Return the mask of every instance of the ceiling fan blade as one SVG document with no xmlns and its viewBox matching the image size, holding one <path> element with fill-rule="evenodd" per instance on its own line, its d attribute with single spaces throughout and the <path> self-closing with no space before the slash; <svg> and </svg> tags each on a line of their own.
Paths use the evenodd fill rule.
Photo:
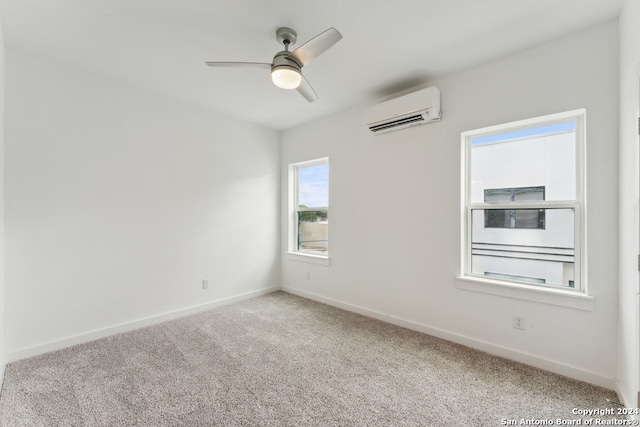
<svg viewBox="0 0 640 427">
<path fill-rule="evenodd" d="M 291 53 L 290 57 L 292 57 L 296 60 L 303 66 L 304 66 L 342 39 L 341 33 L 333 27 L 330 28 L 304 44 Z"/>
<path fill-rule="evenodd" d="M 300 76 L 302 76 L 302 80 L 300 84 L 296 89 L 298 92 L 310 102 L 314 102 L 319 98 L 309 83 L 303 75 Z"/>
<path fill-rule="evenodd" d="M 225 62 L 207 61 L 206 64 L 211 67 L 256 67 L 270 69 L 271 67 L 270 63 L 246 62 Z"/>
</svg>

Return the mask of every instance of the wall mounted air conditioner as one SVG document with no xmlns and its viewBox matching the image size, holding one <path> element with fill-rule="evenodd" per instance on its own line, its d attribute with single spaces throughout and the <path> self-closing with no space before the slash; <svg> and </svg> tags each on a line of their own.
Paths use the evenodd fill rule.
<svg viewBox="0 0 640 427">
<path fill-rule="evenodd" d="M 366 125 L 368 129 L 377 134 L 381 134 L 403 129 L 440 120 L 441 115 L 440 106 L 440 91 L 435 87 L 430 87 L 371 106 L 366 110 L 365 117 Z"/>
</svg>

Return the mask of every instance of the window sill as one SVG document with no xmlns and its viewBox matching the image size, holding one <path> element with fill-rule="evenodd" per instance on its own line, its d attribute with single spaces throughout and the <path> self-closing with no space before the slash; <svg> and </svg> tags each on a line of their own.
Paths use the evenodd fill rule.
<svg viewBox="0 0 640 427">
<path fill-rule="evenodd" d="M 304 262 L 322 265 L 330 265 L 330 260 L 328 256 L 315 255 L 296 252 L 286 252 L 285 255 L 285 259 L 295 261 Z"/>
<path fill-rule="evenodd" d="M 458 289 L 483 293 L 537 302 L 587 311 L 594 311 L 595 297 L 576 291 L 540 287 L 532 285 L 510 283 L 494 280 L 476 277 L 464 276 L 459 276 L 457 284 Z"/>
</svg>

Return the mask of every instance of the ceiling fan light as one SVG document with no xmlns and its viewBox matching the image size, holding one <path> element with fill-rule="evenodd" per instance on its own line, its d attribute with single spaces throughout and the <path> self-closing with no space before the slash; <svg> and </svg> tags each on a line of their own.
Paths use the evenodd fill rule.
<svg viewBox="0 0 640 427">
<path fill-rule="evenodd" d="M 294 89 L 298 87 L 302 81 L 302 77 L 300 72 L 290 67 L 276 67 L 272 69 L 271 74 L 272 80 L 275 86 L 284 89 Z"/>
</svg>

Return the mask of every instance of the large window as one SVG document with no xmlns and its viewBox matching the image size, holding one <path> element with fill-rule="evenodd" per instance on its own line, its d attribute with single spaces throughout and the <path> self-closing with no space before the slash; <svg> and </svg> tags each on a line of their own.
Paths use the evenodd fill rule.
<svg viewBox="0 0 640 427">
<path fill-rule="evenodd" d="M 463 161 L 462 268 L 462 277 L 504 285 L 521 284 L 538 287 L 585 291 L 585 279 L 583 271 L 584 199 L 584 109 L 466 132 L 462 133 Z"/>
<path fill-rule="evenodd" d="M 290 207 L 291 214 L 289 235 L 290 239 L 289 252 L 305 255 L 328 257 L 329 199 L 329 165 L 327 157 L 311 161 L 293 164 L 289 166 L 290 186 Z"/>
</svg>

